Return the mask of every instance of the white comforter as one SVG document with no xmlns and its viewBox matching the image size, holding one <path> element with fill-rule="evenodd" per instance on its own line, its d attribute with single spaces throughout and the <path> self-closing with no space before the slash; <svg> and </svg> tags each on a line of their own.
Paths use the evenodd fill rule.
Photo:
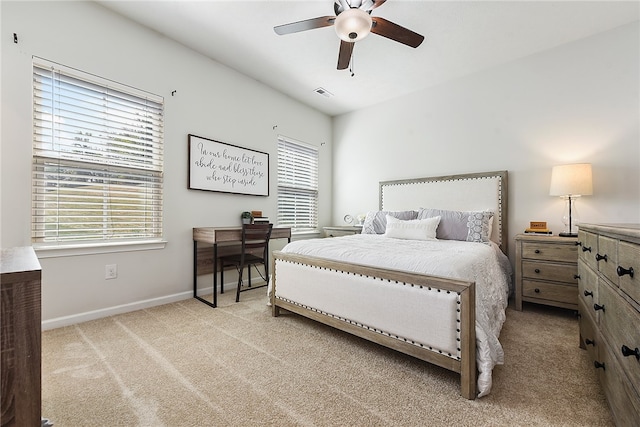
<svg viewBox="0 0 640 427">
<path fill-rule="evenodd" d="M 498 338 L 504 321 L 510 287 L 511 268 L 508 259 L 495 244 L 489 244 L 443 240 L 423 241 L 388 238 L 381 235 L 371 235 L 367 234 L 331 238 L 294 241 L 283 248 L 283 252 L 300 254 L 377 267 L 395 269 L 476 282 L 476 326 L 478 381 L 479 397 L 489 393 L 492 383 L 491 373 L 494 365 L 504 363 L 504 353 Z"/>
</svg>

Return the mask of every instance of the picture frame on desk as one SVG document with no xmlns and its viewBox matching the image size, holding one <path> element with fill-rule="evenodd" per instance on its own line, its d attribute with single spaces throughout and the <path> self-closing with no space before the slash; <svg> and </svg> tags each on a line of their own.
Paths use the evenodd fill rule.
<svg viewBox="0 0 640 427">
<path fill-rule="evenodd" d="M 188 189 L 248 195 L 263 196 L 269 196 L 269 154 L 255 150 L 241 147 L 207 138 L 188 134 Z"/>
</svg>

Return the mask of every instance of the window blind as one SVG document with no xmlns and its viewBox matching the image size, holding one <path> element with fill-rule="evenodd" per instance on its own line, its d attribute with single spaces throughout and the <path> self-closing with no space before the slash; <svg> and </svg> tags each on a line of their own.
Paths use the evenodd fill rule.
<svg viewBox="0 0 640 427">
<path fill-rule="evenodd" d="M 33 243 L 46 242 L 110 241 L 158 239 L 162 236 L 163 188 L 163 98 L 153 95 L 57 64 L 34 58 L 33 71 L 33 151 L 32 174 L 32 239 Z"/>
<path fill-rule="evenodd" d="M 291 227 L 293 232 L 309 231 L 316 230 L 318 226 L 317 212 L 318 198 L 318 151 L 315 147 L 280 136 L 278 140 L 278 224 L 282 226 Z"/>
</svg>

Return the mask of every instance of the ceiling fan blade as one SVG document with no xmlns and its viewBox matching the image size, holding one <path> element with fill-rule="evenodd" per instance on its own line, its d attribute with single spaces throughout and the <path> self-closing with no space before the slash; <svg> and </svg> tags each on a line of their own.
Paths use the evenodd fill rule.
<svg viewBox="0 0 640 427">
<path fill-rule="evenodd" d="M 368 10 L 372 10 L 383 5 L 381 4 L 388 0 L 363 0 L 362 5 L 361 4 L 360 9 Z"/>
<path fill-rule="evenodd" d="M 337 69 L 340 70 L 347 69 L 349 65 L 355 43 L 348 42 L 341 40 L 340 48 L 338 58 Z"/>
<path fill-rule="evenodd" d="M 371 32 L 409 46 L 415 48 L 419 46 L 425 38 L 421 35 L 394 23 L 383 18 L 377 17 L 372 17 L 373 24 L 372 25 Z"/>
<path fill-rule="evenodd" d="M 275 32 L 280 35 L 284 35 L 308 30 L 330 26 L 334 24 L 336 16 L 324 16 L 286 24 L 274 27 Z"/>
</svg>

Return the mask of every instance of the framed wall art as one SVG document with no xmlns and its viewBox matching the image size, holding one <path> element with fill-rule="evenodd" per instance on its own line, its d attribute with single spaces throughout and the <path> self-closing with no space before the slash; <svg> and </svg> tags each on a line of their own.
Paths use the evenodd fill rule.
<svg viewBox="0 0 640 427">
<path fill-rule="evenodd" d="M 269 196 L 269 154 L 262 152 L 233 145 L 194 135 L 188 134 L 189 166 L 188 189 L 250 195 L 263 196 Z"/>
</svg>

